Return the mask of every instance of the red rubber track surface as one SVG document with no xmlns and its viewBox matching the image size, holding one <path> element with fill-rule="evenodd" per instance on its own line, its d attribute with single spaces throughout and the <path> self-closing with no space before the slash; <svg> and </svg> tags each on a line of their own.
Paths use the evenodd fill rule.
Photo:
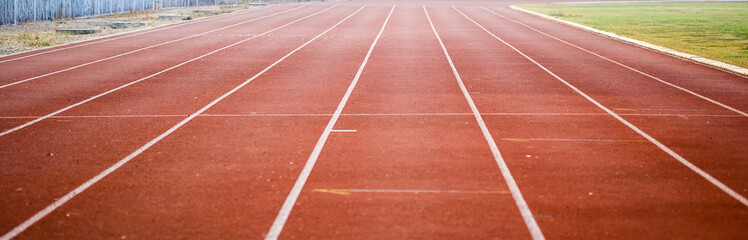
<svg viewBox="0 0 748 240">
<path fill-rule="evenodd" d="M 139 35 L 86 45 L 98 40 L 73 44 L 82 46 L 0 63 L 0 84 L 7 84 L 261 17 L 257 20 L 14 85 L 0 89 L 0 131 L 5 131 L 139 79 L 146 79 L 0 136 L 0 235 L 10 232 L 135 151 L 137 156 L 10 237 L 19 239 L 184 238 L 221 239 L 264 238 L 285 209 L 291 212 L 281 224 L 280 238 L 397 239 L 530 239 L 531 231 L 485 136 L 493 138 L 542 234 L 549 239 L 748 239 L 748 207 L 527 59 L 520 51 L 745 198 L 748 193 L 748 117 L 581 50 L 585 49 L 743 112 L 748 111 L 748 79 L 575 29 L 507 8 L 519 2 L 473 1 L 454 6 L 452 1 L 364 1 L 300 5 L 281 5 L 152 30 Z M 486 135 L 461 89 L 431 22 L 485 123 Z M 349 88 L 351 94 L 331 132 L 325 129 Z M 298 199 L 284 207 L 300 180 L 304 180 Z M 316 159 L 314 150 L 321 136 L 330 133 Z M 354 86 L 353 82 L 373 42 L 377 41 Z M 57 49 L 52 48 L 1 58 L 0 61 Z M 305 169 L 312 169 L 308 179 L 300 178 Z M 231 90 L 249 79 L 253 80 L 237 90 Z M 195 117 L 194 113 L 207 105 L 211 106 Z M 486 33 L 491 32 L 517 50 Z M 305 165 L 313 157 L 316 165 Z"/>
</svg>

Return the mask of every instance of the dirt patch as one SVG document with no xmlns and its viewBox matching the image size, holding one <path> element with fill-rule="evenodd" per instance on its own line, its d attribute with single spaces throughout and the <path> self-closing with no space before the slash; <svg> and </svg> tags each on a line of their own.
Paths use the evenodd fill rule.
<svg viewBox="0 0 748 240">
<path fill-rule="evenodd" d="M 80 19 L 70 19 L 54 21 L 36 22 L 31 22 L 15 25 L 0 25 L 0 56 L 46 47 L 106 36 L 115 34 L 135 31 L 179 22 L 190 21 L 205 17 L 219 15 L 258 7 L 246 5 L 237 5 L 235 6 L 207 6 L 173 9 L 140 11 Z M 91 34 L 79 35 L 55 32 L 59 29 L 92 29 L 101 28 L 100 32 Z M 143 26 L 124 28 L 112 28 L 113 22 L 143 22 Z M 170 19 L 158 19 L 161 14 L 173 14 L 189 16 L 192 20 Z"/>
</svg>

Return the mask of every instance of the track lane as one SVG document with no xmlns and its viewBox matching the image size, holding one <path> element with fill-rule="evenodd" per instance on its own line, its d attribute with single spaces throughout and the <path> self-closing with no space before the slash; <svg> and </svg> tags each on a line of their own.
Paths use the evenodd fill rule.
<svg viewBox="0 0 748 240">
<path fill-rule="evenodd" d="M 744 112 L 748 111 L 748 104 L 745 100 L 748 96 L 748 87 L 745 82 L 747 78 L 714 69 L 670 56 L 620 42 L 578 29 L 546 20 L 505 7 L 487 7 L 492 11 L 548 34 L 605 57 L 668 82 L 716 100 Z"/>
<path fill-rule="evenodd" d="M 513 31 L 522 34 L 503 34 L 501 37 L 551 71 L 614 112 L 635 112 L 639 109 L 677 113 L 726 111 L 722 107 L 639 74 L 557 41 L 548 41 L 547 37 L 520 25 L 483 11 L 475 11 L 476 21 L 486 23 L 485 27 L 497 33 Z M 696 119 L 685 122 L 675 118 L 659 118 L 654 121 L 643 122 L 641 118 L 633 126 L 656 139 L 653 143 L 658 146 L 660 139 L 666 139 L 668 144 L 663 144 L 660 148 L 667 152 L 667 148 L 681 150 L 675 152 L 674 158 L 704 177 L 747 206 L 748 186 L 748 171 L 734 171 L 740 169 L 747 169 L 748 165 L 742 159 L 748 154 L 748 150 L 735 143 L 748 141 L 748 132 L 744 125 L 748 122 L 748 118 L 722 118 L 718 121 Z M 688 132 L 679 131 L 663 132 L 662 127 L 685 128 L 695 128 Z M 701 147 L 694 149 L 692 142 L 702 142 Z M 720 123 L 720 127 L 709 127 L 714 123 Z M 724 156 L 715 160 L 715 155 Z M 570 57 L 575 61 L 567 61 Z M 703 70 L 716 71 L 711 69 Z"/>
<path fill-rule="evenodd" d="M 454 18 L 460 14 L 445 6 L 434 12 L 436 25 L 445 28 L 444 44 L 453 52 L 457 69 L 467 69 L 462 72 L 469 90 L 477 92 L 475 100 L 479 108 L 495 109 L 509 113 L 529 113 L 484 116 L 518 181 L 546 236 L 565 238 L 658 238 L 669 237 L 684 238 L 715 237 L 718 231 L 722 237 L 741 235 L 740 228 L 747 213 L 742 205 L 690 171 L 612 118 L 604 115 L 573 115 L 574 112 L 602 112 L 565 86 L 464 18 Z M 570 108 L 572 114 L 528 114 L 537 111 L 551 113 Z M 476 8 L 459 8 L 472 17 Z M 644 230 L 632 233 L 631 228 Z M 721 219 L 732 219 L 727 224 Z"/>
<path fill-rule="evenodd" d="M 116 61 L 123 57 L 135 58 L 129 55 L 143 52 L 154 54 L 163 54 L 157 51 L 163 51 L 164 47 L 173 49 L 186 48 L 183 46 L 190 46 L 196 50 L 208 47 L 214 42 L 220 40 L 229 41 L 242 38 L 250 33 L 245 32 L 248 25 L 250 29 L 255 26 L 247 23 L 254 22 L 290 13 L 306 6 L 302 6 L 256 17 L 234 21 L 222 25 L 206 26 L 198 32 L 191 32 L 187 34 L 180 34 L 178 39 L 158 40 L 159 35 L 154 39 L 147 39 L 143 41 L 137 41 L 133 48 L 122 51 L 105 46 L 91 52 L 77 51 L 84 54 L 93 55 L 89 58 L 67 54 L 60 57 L 48 56 L 50 60 L 32 64 L 26 63 L 20 63 L 5 67 L 7 73 L 0 80 L 0 89 L 24 84 L 46 78 L 54 78 L 66 73 L 80 69 L 88 70 L 103 67 L 109 69 L 119 69 L 100 65 L 113 61 Z M 180 54 L 164 54 L 168 59 Z M 145 44 L 141 46 L 142 42 L 147 42 L 151 40 L 156 40 L 151 44 Z M 50 64 L 64 64 L 60 66 L 46 66 Z M 123 44 L 127 46 L 127 42 L 115 45 L 115 47 Z M 124 68 L 121 64 L 118 68 Z"/>
<path fill-rule="evenodd" d="M 482 7 L 483 9 L 501 17 L 524 26 L 532 30 L 542 34 L 548 37 L 566 44 L 610 62 L 630 70 L 648 77 L 664 84 L 688 93 L 692 95 L 702 99 L 708 101 L 721 107 L 734 112 L 742 116 L 748 117 L 748 113 L 742 111 L 735 108 L 722 103 L 698 93 L 661 79 L 652 75 L 642 71 L 599 54 L 554 36 L 546 33 L 521 22 L 517 21 L 506 16 L 486 8 Z"/>
<path fill-rule="evenodd" d="M 377 4 L 340 26 L 214 106 L 23 233 L 20 238 L 232 238 L 263 237 L 324 126 L 349 83 L 388 8 Z M 516 53 L 497 42 L 443 3 L 428 9 L 467 86 L 519 184 L 542 230 L 551 238 L 689 238 L 710 239 L 743 238 L 748 211 L 660 151 Z M 283 236 L 359 238 L 366 236 L 386 237 L 523 238 L 529 237 L 507 190 L 493 187 L 504 185 L 491 159 L 481 154 L 479 130 L 467 123 L 476 120 L 450 88 L 448 66 L 418 64 L 444 58 L 431 53 L 426 35 L 410 31 L 388 38 L 390 48 L 371 57 L 381 67 L 364 73 L 365 92 L 356 91 L 335 129 L 327 145 Z M 261 49 L 251 44 L 195 62 L 196 68 L 178 70 L 48 119 L 20 133 L 6 150 L 25 149 L 13 161 L 31 159 L 32 165 L 6 168 L 11 174 L 46 171 L 40 178 L 71 187 L 85 180 L 69 178 L 111 162 L 134 148 L 191 114 L 185 108 L 196 108 L 257 69 L 256 65 L 279 57 L 273 50 L 309 37 L 309 32 L 288 29 L 264 37 Z M 741 147 L 745 129 L 742 116 L 717 108 L 686 108 L 618 107 L 613 110 L 686 157 L 720 159 L 710 174 L 721 175 L 720 180 L 741 184 L 741 153 L 730 152 Z M 9 185 L 6 192 L 21 200 L 12 204 L 36 204 L 54 189 Z M 717 79 L 716 87 L 700 89 L 701 83 L 688 86 L 726 103 L 741 97 L 725 86 L 741 82 Z M 26 122 L 28 118 L 0 117 L 0 126 Z M 655 67 L 654 74 L 666 79 L 670 70 Z M 471 12 L 488 3 L 469 3 Z M 503 33 L 527 35 L 522 30 L 512 29 Z M 693 76 L 719 76 L 707 71 Z M 606 48 L 587 38 L 592 47 Z M 72 162 L 85 167 L 67 169 Z M 304 25 L 310 28 L 329 20 Z M 418 39 L 400 46 L 403 39 Z"/>
<path fill-rule="evenodd" d="M 490 151 L 450 70 L 421 6 L 409 4 L 396 8 L 384 33 L 363 71 L 362 76 L 333 130 L 355 130 L 357 131 L 332 132 L 319 156 L 318 166 L 313 170 L 297 201 L 281 234 L 281 238 L 369 238 L 450 237 L 471 238 L 493 237 L 526 238 L 529 234 L 497 168 Z M 470 115 L 442 116 L 438 113 L 462 112 Z M 411 190 L 427 190 L 416 194 Z M 371 116 L 379 113 L 393 115 Z"/>
<path fill-rule="evenodd" d="M 0 64 L 29 58 L 62 51 L 88 46 L 132 37 L 139 36 L 170 29 L 177 28 L 197 23 L 215 20 L 228 17 L 239 14 L 246 14 L 257 11 L 262 11 L 273 7 L 274 6 L 262 8 L 237 11 L 232 13 L 215 16 L 207 17 L 192 21 L 174 23 L 148 29 L 143 29 L 125 33 L 112 35 L 76 42 L 65 44 L 39 49 L 13 54 L 0 57 Z"/>
<path fill-rule="evenodd" d="M 86 120 L 74 122 L 69 125 L 54 124 L 54 120 L 50 121 L 52 127 L 26 132 L 25 136 L 15 135 L 15 138 L 28 139 L 25 143 L 2 145 L 14 154 L 4 155 L 3 163 L 18 169 L 33 169 L 33 167 L 43 163 L 44 159 L 37 161 L 13 157 L 33 154 L 34 149 L 51 149 L 50 152 L 61 151 L 60 146 L 54 143 L 62 143 L 65 148 L 81 151 L 75 154 L 56 155 L 59 161 L 68 164 L 48 166 L 49 168 L 26 171 L 12 172 L 3 176 L 3 182 L 8 183 L 6 192 L 13 193 L 16 188 L 22 188 L 31 193 L 34 200 L 12 199 L 3 199 L 8 202 L 2 207 L 7 207 L 9 211 L 18 211 L 14 218 L 2 219 L 8 222 L 16 222 L 29 215 L 29 211 L 35 211 L 51 202 L 52 198 L 60 195 L 94 175 L 111 164 L 114 160 L 122 157 L 121 151 L 108 151 L 105 147 L 115 145 L 106 143 L 121 141 L 116 135 L 105 141 L 101 140 L 103 146 L 88 142 L 76 141 L 92 134 L 97 134 L 103 131 L 126 131 L 134 125 L 139 126 L 152 126 L 146 121 L 140 121 L 136 118 L 117 121 L 121 124 L 102 129 L 96 128 L 94 122 L 104 126 L 112 119 Z M 305 31 L 290 31 L 276 37 L 275 41 L 293 43 L 300 38 L 306 38 L 306 40 L 322 31 L 329 26 L 331 20 L 337 21 L 354 11 L 351 7 L 313 18 L 321 23 L 306 22 L 300 28 Z M 163 132 L 167 128 L 185 117 L 179 117 L 170 122 L 164 121 L 155 121 L 159 124 L 153 124 L 153 130 Z M 127 143 L 139 146 L 144 143 L 143 138 L 152 138 L 156 135 L 149 134 L 144 136 L 131 137 L 137 141 Z M 116 101 L 95 101 L 89 104 L 96 105 L 100 104 L 114 106 L 118 106 L 121 102 Z M 35 139 L 45 139 L 56 138 L 56 141 L 28 145 L 28 141 Z M 78 128 L 91 129 L 82 136 L 67 132 Z M 64 167 L 66 172 L 75 174 L 54 175 L 49 173 L 58 172 L 56 168 Z M 230 71 L 243 72 L 244 65 L 236 63 Z M 287 49 L 270 46 L 266 50 L 255 49 L 259 51 L 282 51 Z M 66 184 L 50 181 L 50 174 L 52 179 L 63 179 Z M 204 60 L 201 64 L 210 66 L 216 63 Z M 133 150 L 139 147 L 129 147 L 125 144 L 118 147 Z M 234 54 L 246 56 L 247 52 L 236 52 Z M 180 86 L 181 82 L 171 82 L 172 86 Z M 37 136 L 30 134 L 37 132 L 47 135 Z M 189 92 L 180 92 L 176 95 L 189 95 Z M 97 158 L 85 158 L 86 154 L 90 154 Z M 14 139 L 6 138 L 9 143 L 14 143 Z M 269 64 L 270 59 L 266 59 L 265 65 Z M 27 206 L 23 205 L 30 202 L 34 203 Z M 39 193 L 40 189 L 44 189 L 44 193 Z M 138 133 L 129 133 L 133 136 Z M 36 146 L 31 149 L 27 146 Z M 27 194 L 19 197 L 28 197 Z M 224 71 L 220 69 L 212 71 Z M 156 101 L 160 99 L 150 99 Z"/>
<path fill-rule="evenodd" d="M 11 59 L 19 59 L 14 61 L 4 62 L 0 61 L 0 65 L 6 72 L 0 79 L 0 87 L 4 88 L 11 84 L 26 80 L 32 80 L 41 76 L 52 75 L 60 71 L 64 71 L 88 64 L 94 64 L 99 61 L 108 61 L 107 59 L 113 58 L 170 44 L 192 38 L 208 32 L 213 32 L 223 27 L 228 27 L 234 25 L 257 18 L 263 18 L 283 13 L 304 6 L 300 5 L 295 7 L 281 7 L 274 10 L 250 11 L 191 22 L 164 27 L 155 29 L 157 34 L 147 34 L 151 31 L 104 39 L 106 44 L 99 45 L 99 41 L 94 40 L 68 46 L 74 50 L 66 52 L 66 47 L 60 47 L 60 50 L 42 51 L 38 53 L 31 52 L 25 56 L 21 56 Z M 34 54 L 41 54 L 36 56 L 43 56 L 44 61 L 40 61 Z M 80 46 L 85 48 L 76 49 Z M 130 37 L 132 35 L 138 37 Z"/>
<path fill-rule="evenodd" d="M 104 115 L 121 115 L 125 114 L 144 115 L 162 114 L 173 115 L 188 115 L 234 87 L 262 70 L 273 61 L 282 57 L 329 27 L 327 23 L 335 22 L 353 12 L 352 6 L 339 5 L 326 11 L 245 43 L 196 61 L 185 67 L 156 76 L 139 84 L 118 91 L 98 99 L 90 104 L 83 105 L 62 114 L 62 116 L 95 114 Z M 288 88 L 304 82 L 301 78 L 296 81 L 277 88 L 275 92 L 284 92 L 283 97 L 275 98 L 286 103 L 289 97 L 293 97 Z M 249 96 L 244 96 L 247 102 L 242 102 L 240 106 L 252 106 L 256 100 L 264 106 L 269 99 L 260 98 L 261 94 L 253 93 Z M 295 86 L 304 93 L 309 85 Z M 332 7 L 332 5 L 323 5 L 323 10 Z M 272 95 L 273 92 L 267 91 L 263 95 Z M 305 110 L 300 106 L 294 110 Z M 252 81 L 253 86 L 259 82 Z M 324 96 L 324 91 L 319 93 Z M 232 98 L 237 96 L 232 94 Z"/>
<path fill-rule="evenodd" d="M 114 237 L 163 237 L 236 238 L 259 237 L 267 230 L 284 196 L 277 193 L 287 191 L 302 162 L 294 164 L 288 161 L 302 161 L 314 143 L 310 138 L 315 138 L 324 126 L 323 118 L 250 117 L 198 117 L 139 157 L 60 209 L 38 224 L 39 230 L 30 229 L 23 236 L 44 236 L 57 230 L 67 237 L 85 236 Z M 316 90 L 310 89 L 304 93 L 308 101 L 316 102 L 321 108 L 331 111 L 345 87 L 337 82 L 348 81 L 347 76 L 354 74 L 357 66 L 347 64 L 348 60 L 361 58 L 373 34 L 364 27 L 381 20 L 387 9 L 377 8 L 359 13 L 328 33 L 327 38 L 320 38 L 278 65 L 278 69 L 272 69 L 257 79 L 259 85 L 249 85 L 237 92 L 253 93 L 266 91 L 267 87 L 292 83 L 300 79 L 307 79 L 307 84 L 331 83 L 342 87 L 324 89 L 330 95 L 319 99 Z M 247 99 L 231 97 L 217 105 L 235 106 Z M 331 73 L 312 71 L 305 66 L 336 67 Z M 308 24 L 331 26 L 331 21 L 312 21 Z M 357 4 L 346 7 L 349 14 L 361 6 Z M 336 48 L 337 53 L 329 53 Z M 71 213 L 72 218 L 64 213 Z"/>
<path fill-rule="evenodd" d="M 78 99 L 68 96 L 57 105 L 47 106 L 49 113 L 40 117 L 9 129 L 5 129 L 0 133 L 0 137 L 13 133 L 48 118 L 59 114 L 107 95 L 118 91 L 160 75 L 171 71 L 175 69 L 183 69 L 179 67 L 189 64 L 193 62 L 238 45 L 244 44 L 246 42 L 292 25 L 301 21 L 307 18 L 315 16 L 335 7 L 331 7 L 316 9 L 319 10 L 303 17 L 294 19 L 287 22 L 281 22 L 283 24 L 264 32 L 221 47 L 212 51 L 161 70 L 157 72 L 138 79 L 126 79 L 130 81 L 120 85 L 116 85 L 112 86 L 108 89 L 98 91 L 86 96 L 80 96 Z M 34 105 L 30 110 L 38 110 L 38 106 Z M 29 96 L 44 96 L 44 94 L 35 94 Z M 56 90 L 54 87 L 49 90 Z M 32 104 L 38 104 L 32 101 Z M 41 114 L 32 114 L 36 116 Z M 98 84 L 96 87 L 101 88 Z M 69 103 L 64 102 L 65 99 Z M 7 106 L 12 108 L 12 105 Z"/>
</svg>

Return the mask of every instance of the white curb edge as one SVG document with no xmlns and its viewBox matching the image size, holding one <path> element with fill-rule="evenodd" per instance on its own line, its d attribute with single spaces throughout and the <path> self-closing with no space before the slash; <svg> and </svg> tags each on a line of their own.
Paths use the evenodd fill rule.
<svg viewBox="0 0 748 240">
<path fill-rule="evenodd" d="M 528 10 L 520 8 L 514 5 L 509 8 L 534 15 L 578 28 L 614 39 L 648 49 L 687 60 L 714 68 L 746 77 L 748 77 L 748 69 L 733 65 L 699 56 L 676 51 L 665 47 L 660 46 L 608 32 L 600 30 L 576 23 L 560 19 Z"/>
</svg>

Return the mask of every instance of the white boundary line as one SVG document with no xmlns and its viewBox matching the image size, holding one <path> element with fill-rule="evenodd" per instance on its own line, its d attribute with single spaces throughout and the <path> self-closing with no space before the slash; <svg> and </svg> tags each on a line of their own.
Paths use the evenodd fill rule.
<svg viewBox="0 0 748 240">
<path fill-rule="evenodd" d="M 608 58 L 591 51 L 568 42 L 534 28 L 523 23 L 507 17 L 492 10 L 482 7 L 485 10 L 508 20 L 519 24 L 539 33 L 551 38 L 588 53 L 630 70 L 655 80 L 672 87 L 688 93 L 695 96 L 712 103 L 729 110 L 739 114 L 745 117 L 748 117 L 748 113 L 739 110 L 717 101 L 709 98 L 687 89 L 663 80 L 654 76 L 641 71 L 629 66 Z"/>
<path fill-rule="evenodd" d="M 462 92 L 473 113 L 478 124 L 489 146 L 495 160 L 506 183 L 526 225 L 531 235 L 534 240 L 544 240 L 545 238 L 522 194 L 519 188 L 499 150 L 493 138 L 473 100 L 463 82 L 451 58 L 434 25 L 429 15 L 425 6 L 423 6 L 424 11 L 434 33 L 441 47 Z"/>
<path fill-rule="evenodd" d="M 598 102 L 588 95 L 568 82 L 549 70 L 513 46 L 497 36 L 469 17 L 453 6 L 455 10 L 489 34 L 518 53 L 561 82 L 610 115 L 646 139 L 679 162 L 687 167 L 738 201 L 745 206 L 748 207 L 748 200 L 709 174 L 687 160 L 654 138 L 603 105 Z"/>
<path fill-rule="evenodd" d="M 336 6 L 335 4 L 334 6 L 301 18 L 288 23 L 265 32 L 234 43 L 200 56 L 181 63 L 161 71 L 137 80 L 99 94 L 63 108 L 51 113 L 18 126 L 4 131 L 0 133 L 0 137 L 11 133 L 51 117 L 68 110 L 119 90 L 129 86 L 151 78 L 197 60 L 229 48 L 245 42 L 262 36 L 295 23 L 326 11 Z"/>
<path fill-rule="evenodd" d="M 298 9 L 309 5 L 303 5 L 299 7 L 294 8 L 264 16 L 255 18 L 208 31 L 201 33 L 184 37 L 177 39 L 141 48 L 112 56 L 89 62 L 60 70 L 37 76 L 2 85 L 0 85 L 0 89 L 19 84 L 45 77 L 68 71 L 105 61 L 109 60 L 134 53 L 153 48 L 189 39 L 204 35 L 229 28 L 247 23 L 266 18 L 281 14 Z"/>
<path fill-rule="evenodd" d="M 523 12 L 538 16 L 542 18 L 548 19 L 588 31 L 614 39 L 623 42 L 635 45 L 640 47 L 687 60 L 717 69 L 744 77 L 748 77 L 748 69 L 733 65 L 699 56 L 676 51 L 671 49 L 646 42 L 611 33 L 576 23 L 556 18 L 520 8 L 515 6 L 510 6 L 510 8 Z"/>
<path fill-rule="evenodd" d="M 378 34 L 374 40 L 356 74 L 345 94 L 341 100 L 336 110 L 316 144 L 305 165 L 280 210 L 265 238 L 267 240 L 274 240 L 278 238 L 311 172 L 332 130 L 355 87 L 374 49 L 395 9 L 396 5 L 394 5 L 385 20 Z"/>
<path fill-rule="evenodd" d="M 219 102 L 248 84 L 293 54 L 328 32 L 362 10 L 366 6 L 363 6 L 355 12 L 341 20 L 336 24 L 290 52 L 267 67 L 228 92 L 222 95 L 178 123 L 160 135 L 150 141 L 113 165 L 60 198 L 53 203 L 37 213 L 1 237 L 0 240 L 8 240 L 15 237 L 34 224 L 67 202 L 119 168 L 151 147 L 195 118 Z M 329 10 L 337 5 L 331 7 L 310 16 Z"/>
<path fill-rule="evenodd" d="M 2 56 L 0 58 L 9 58 L 5 60 L 1 60 L 0 64 L 4 63 L 41 55 L 74 48 L 96 44 L 145 34 L 192 24 L 216 19 L 220 19 L 238 14 L 257 11 L 263 9 L 267 9 L 273 6 L 268 7 L 242 10 L 227 14 L 203 18 L 187 22 L 178 22 L 162 25 L 157 27 L 149 28 L 103 36 L 95 38 L 82 40 L 63 44 L 20 52 Z M 23 56 L 15 58 L 10 58 L 16 55 L 26 54 L 35 51 L 45 51 Z M 66 46 L 69 45 L 77 44 L 82 42 L 83 44 L 72 46 Z M 53 49 L 48 52 L 43 50 Z M 120 35 L 132 34 L 125 36 Z"/>
</svg>

